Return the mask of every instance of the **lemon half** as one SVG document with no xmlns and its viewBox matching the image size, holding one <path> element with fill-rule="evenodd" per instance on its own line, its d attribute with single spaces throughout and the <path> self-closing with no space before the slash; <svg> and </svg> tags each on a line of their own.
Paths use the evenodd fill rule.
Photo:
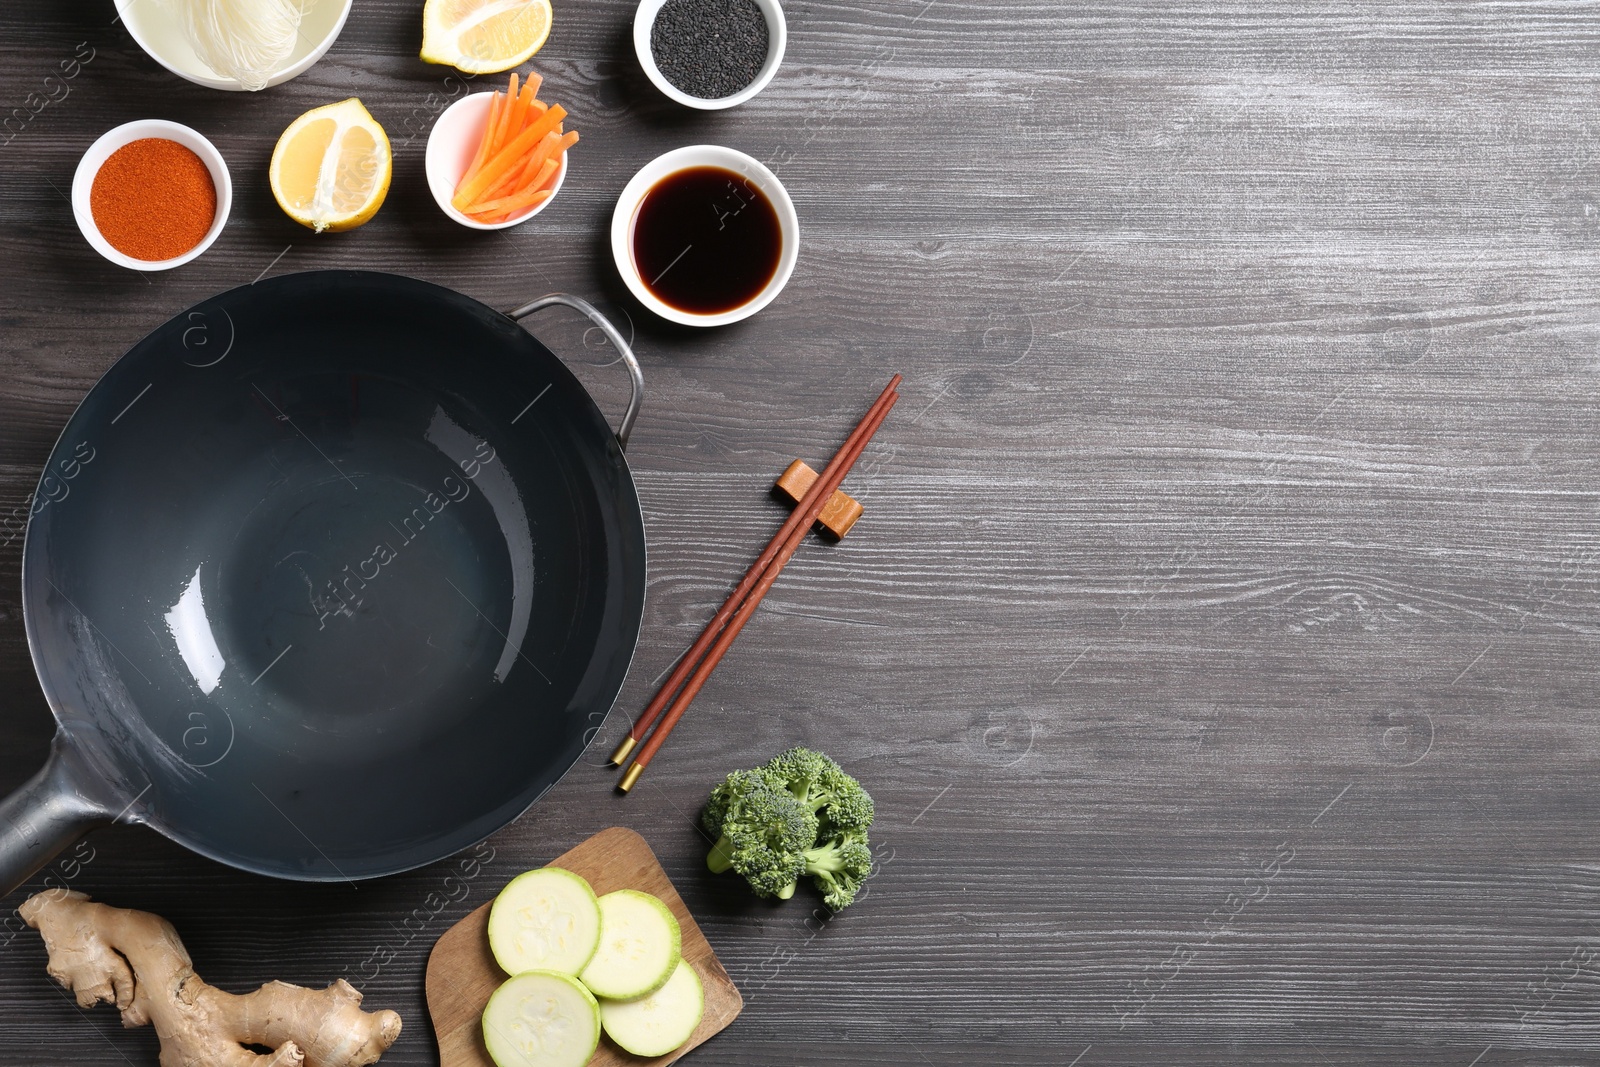
<svg viewBox="0 0 1600 1067">
<path fill-rule="evenodd" d="M 553 14 L 549 0 L 427 0 L 423 13 L 423 41 L 420 56 L 426 62 L 454 66 L 463 72 L 481 74 L 506 71 L 526 61 L 541 48 L 549 36 Z"/>
<path fill-rule="evenodd" d="M 390 143 L 384 131 L 357 98 L 353 98 L 310 110 L 293 121 L 279 139 L 271 159 L 269 177 L 273 195 L 284 212 L 299 223 L 317 232 L 350 230 L 370 220 L 382 204 L 390 186 L 392 167 Z"/>
</svg>

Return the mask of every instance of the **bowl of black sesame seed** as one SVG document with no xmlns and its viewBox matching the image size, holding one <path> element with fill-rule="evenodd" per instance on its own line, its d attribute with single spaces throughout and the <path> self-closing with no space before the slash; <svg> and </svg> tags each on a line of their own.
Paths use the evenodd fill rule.
<svg viewBox="0 0 1600 1067">
<path fill-rule="evenodd" d="M 785 19 L 779 0 L 641 0 L 634 21 L 634 44 L 641 66 L 649 79 L 666 97 L 688 107 L 709 110 L 730 108 L 753 98 L 771 81 L 784 56 L 787 35 Z"/>
</svg>

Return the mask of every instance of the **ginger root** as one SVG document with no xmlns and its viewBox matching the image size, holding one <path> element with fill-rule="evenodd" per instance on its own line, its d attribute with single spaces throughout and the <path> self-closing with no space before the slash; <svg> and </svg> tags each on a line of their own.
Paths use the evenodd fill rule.
<svg viewBox="0 0 1600 1067">
<path fill-rule="evenodd" d="M 76 996 L 80 1008 L 102 1001 L 116 1005 L 127 1028 L 153 1023 L 161 1044 L 160 1067 L 364 1067 L 377 1061 L 399 1036 L 402 1021 L 394 1011 L 362 1012 L 361 993 L 341 979 L 321 991 L 274 981 L 246 995 L 234 995 L 208 985 L 196 974 L 190 958 L 172 926 L 157 915 L 98 904 L 79 891 L 48 890 L 29 898 L 18 910 L 24 920 L 41 933 L 49 954 L 48 973 Z"/>
</svg>

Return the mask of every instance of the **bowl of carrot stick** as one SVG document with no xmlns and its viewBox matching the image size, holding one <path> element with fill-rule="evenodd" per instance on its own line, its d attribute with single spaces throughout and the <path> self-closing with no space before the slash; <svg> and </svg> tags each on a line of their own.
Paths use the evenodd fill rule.
<svg viewBox="0 0 1600 1067">
<path fill-rule="evenodd" d="M 557 195 L 566 177 L 568 149 L 579 140 L 577 131 L 565 129 L 566 110 L 537 98 L 542 79 L 531 73 L 523 83 L 512 73 L 507 91 L 474 93 L 458 101 L 440 115 L 429 136 L 424 164 L 431 192 L 444 214 L 465 227 L 483 230 L 503 229 L 526 221 L 545 209 Z"/>
</svg>

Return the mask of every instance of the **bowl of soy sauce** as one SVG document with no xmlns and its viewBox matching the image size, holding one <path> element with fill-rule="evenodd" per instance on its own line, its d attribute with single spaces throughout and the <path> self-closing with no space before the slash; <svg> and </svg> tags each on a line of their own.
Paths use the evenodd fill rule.
<svg viewBox="0 0 1600 1067">
<path fill-rule="evenodd" d="M 776 175 L 754 158 L 731 148 L 697 144 L 666 153 L 640 169 L 620 194 L 612 219 L 611 244 L 618 271 L 631 292 L 652 312 L 675 323 L 704 327 L 725 325 L 749 317 L 769 304 L 786 285 L 798 257 L 799 225 L 793 203 Z"/>
</svg>

